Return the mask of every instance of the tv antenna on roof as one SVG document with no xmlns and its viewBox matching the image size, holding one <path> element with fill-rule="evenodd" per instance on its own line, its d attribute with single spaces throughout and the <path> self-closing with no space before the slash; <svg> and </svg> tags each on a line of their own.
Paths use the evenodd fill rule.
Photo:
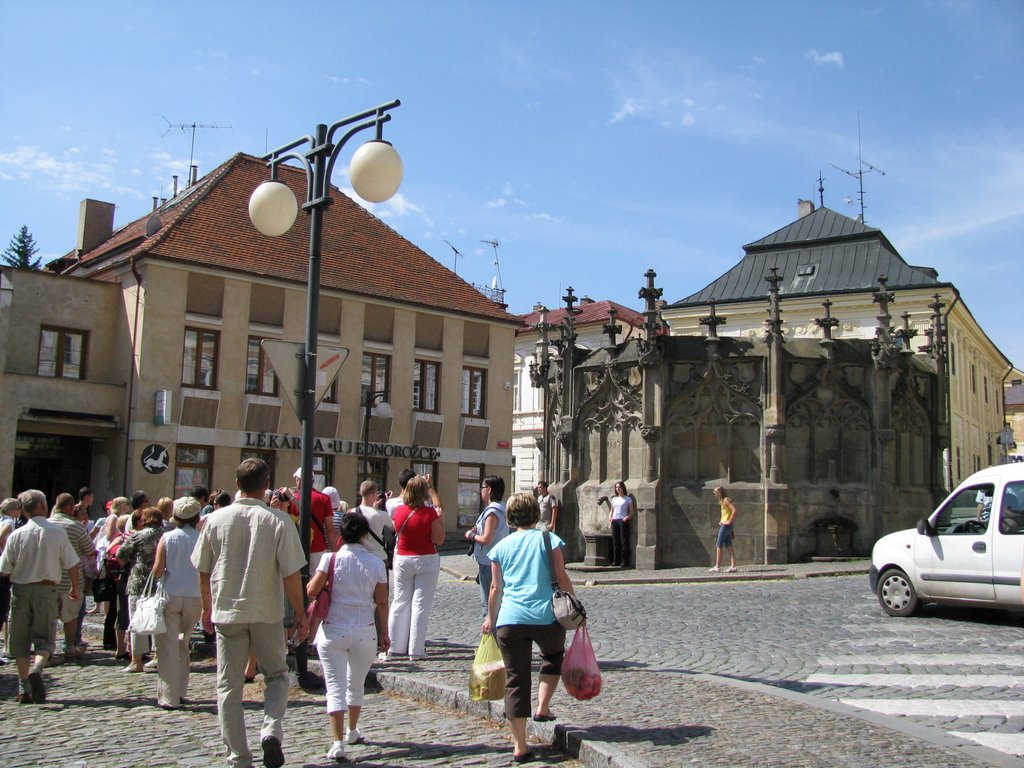
<svg viewBox="0 0 1024 768">
<path fill-rule="evenodd" d="M 498 240 L 485 240 L 480 240 L 480 242 L 491 246 L 494 250 L 494 257 L 493 262 L 496 272 L 492 287 L 492 288 L 504 291 L 500 273 L 500 267 L 498 255 L 498 250 L 499 244 Z"/>
<path fill-rule="evenodd" d="M 858 171 L 853 172 L 830 163 L 832 167 L 858 180 L 858 199 L 860 206 L 860 219 L 861 223 L 866 223 L 865 216 L 865 210 L 863 180 L 864 174 L 873 171 L 885 176 L 885 172 L 881 169 L 863 160 L 861 153 L 861 141 L 860 116 L 858 111 Z"/>
<path fill-rule="evenodd" d="M 463 256 L 454 245 L 452 245 L 449 241 L 445 240 L 445 243 L 451 248 L 455 255 L 454 265 L 453 267 L 453 271 L 457 276 L 457 264 L 459 258 L 464 258 Z"/>
<path fill-rule="evenodd" d="M 495 267 L 496 273 L 491 282 L 490 286 L 484 286 L 472 283 L 473 287 L 493 301 L 503 307 L 507 306 L 504 301 L 505 291 L 501 283 L 500 268 L 498 257 L 498 248 L 499 244 L 497 240 L 481 240 L 480 242 L 491 246 L 494 250 L 494 258 L 493 263 Z"/>
<path fill-rule="evenodd" d="M 195 122 L 189 123 L 171 123 L 165 116 L 161 115 L 167 124 L 167 128 L 161 135 L 162 137 L 169 133 L 172 128 L 179 128 L 183 133 L 187 130 L 191 130 L 191 142 L 188 170 L 190 174 L 193 164 L 195 136 L 197 129 L 232 129 L 232 126 L 224 126 L 209 124 L 199 124 Z"/>
</svg>

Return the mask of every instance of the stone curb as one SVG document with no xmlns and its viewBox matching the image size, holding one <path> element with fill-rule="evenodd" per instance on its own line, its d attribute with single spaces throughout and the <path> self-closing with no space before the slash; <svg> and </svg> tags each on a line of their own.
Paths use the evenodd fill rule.
<svg viewBox="0 0 1024 768">
<path fill-rule="evenodd" d="M 702 673 L 695 676 L 712 684 L 735 687 L 797 705 L 825 710 L 847 717 L 857 718 L 917 740 L 958 751 L 981 763 L 999 768 L 1020 767 L 1022 762 L 1016 757 L 979 745 L 964 741 L 942 731 L 814 696 L 761 683 Z M 394 694 L 423 700 L 461 712 L 501 723 L 505 722 L 503 701 L 473 702 L 465 689 L 423 679 L 413 675 L 371 669 L 366 682 Z M 529 735 L 578 760 L 589 768 L 648 768 L 645 763 L 607 743 L 588 740 L 588 728 L 567 723 L 539 723 L 529 720 L 526 727 Z"/>
<path fill-rule="evenodd" d="M 788 571 L 765 573 L 740 572 L 733 574 L 656 576 L 644 577 L 618 577 L 612 576 L 597 578 L 587 578 L 594 572 L 570 570 L 570 575 L 579 579 L 578 583 L 588 586 L 615 585 L 614 586 L 687 583 L 724 583 L 758 581 L 774 581 L 829 577 L 867 575 L 867 568 L 832 569 L 825 571 L 803 573 Z M 441 565 L 442 571 L 462 581 L 472 581 L 473 576 L 453 568 Z"/>
<path fill-rule="evenodd" d="M 394 694 L 423 700 L 461 712 L 500 723 L 505 722 L 503 701 L 471 701 L 467 690 L 418 678 L 412 675 L 384 671 L 371 668 L 366 682 Z M 529 735 L 550 745 L 567 755 L 578 759 L 590 768 L 646 768 L 646 764 L 635 759 L 608 744 L 591 742 L 586 739 L 586 729 L 570 724 L 538 723 L 532 720 L 527 720 L 527 731 Z"/>
</svg>

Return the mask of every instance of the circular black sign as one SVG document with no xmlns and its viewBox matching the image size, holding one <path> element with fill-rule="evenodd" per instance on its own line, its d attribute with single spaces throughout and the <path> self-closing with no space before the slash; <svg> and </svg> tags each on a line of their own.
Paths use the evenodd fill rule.
<svg viewBox="0 0 1024 768">
<path fill-rule="evenodd" d="M 163 472 L 168 468 L 169 456 L 167 449 L 161 445 L 157 444 L 150 444 L 142 451 L 141 461 L 142 465 L 146 472 L 153 474 L 159 474 Z"/>
</svg>

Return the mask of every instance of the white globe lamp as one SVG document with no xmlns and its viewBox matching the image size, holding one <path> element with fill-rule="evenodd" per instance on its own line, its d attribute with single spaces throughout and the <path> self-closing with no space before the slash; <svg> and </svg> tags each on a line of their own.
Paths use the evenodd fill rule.
<svg viewBox="0 0 1024 768">
<path fill-rule="evenodd" d="M 403 166 L 400 156 L 390 143 L 382 140 L 371 140 L 362 145 L 353 155 L 349 167 L 349 176 L 354 190 L 363 199 L 373 203 L 384 202 L 393 196 L 398 189 L 403 179 Z"/>
<path fill-rule="evenodd" d="M 266 236 L 277 237 L 286 233 L 294 223 L 297 215 L 298 207 L 294 194 L 288 186 L 278 181 L 265 181 L 254 190 L 249 201 L 249 215 L 255 227 Z"/>
</svg>

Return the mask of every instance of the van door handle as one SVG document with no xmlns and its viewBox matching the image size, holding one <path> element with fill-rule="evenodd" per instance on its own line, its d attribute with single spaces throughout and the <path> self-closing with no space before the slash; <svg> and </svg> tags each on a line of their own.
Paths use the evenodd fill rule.
<svg viewBox="0 0 1024 768">
<path fill-rule="evenodd" d="M 972 546 L 973 551 L 980 553 L 985 553 L 987 548 L 985 542 L 981 541 L 975 541 Z"/>
</svg>

